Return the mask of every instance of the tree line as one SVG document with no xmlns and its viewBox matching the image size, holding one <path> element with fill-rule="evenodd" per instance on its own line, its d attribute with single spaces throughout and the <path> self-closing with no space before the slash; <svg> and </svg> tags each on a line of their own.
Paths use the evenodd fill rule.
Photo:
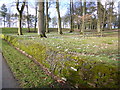
<svg viewBox="0 0 120 90">
<path fill-rule="evenodd" d="M 68 9 L 66 13 L 63 17 L 61 17 L 60 8 L 60 4 L 59 0 L 56 0 L 55 4 L 48 0 L 41 0 L 41 2 L 39 2 L 39 0 L 35 3 L 35 15 L 30 15 L 28 9 L 29 5 L 27 0 L 24 0 L 21 2 L 18 0 L 16 2 L 16 8 L 18 12 L 18 13 L 10 15 L 10 13 L 8 13 L 5 4 L 3 4 L 0 11 L 1 12 L 1 16 L 5 19 L 3 21 L 5 27 L 5 22 L 7 21 L 9 28 L 11 23 L 10 17 L 14 17 L 19 20 L 18 33 L 18 35 L 22 35 L 22 26 L 24 25 L 23 21 L 26 20 L 27 22 L 28 32 L 30 32 L 30 26 L 33 26 L 34 24 L 34 30 L 38 32 L 38 36 L 39 35 L 42 37 L 46 37 L 45 33 L 49 33 L 49 27 L 50 21 L 52 22 L 53 26 L 56 25 L 58 26 L 58 32 L 59 34 L 63 34 L 62 29 L 67 23 L 70 27 L 70 33 L 71 33 L 76 29 L 78 29 L 82 35 L 87 30 L 93 31 L 94 30 L 95 30 L 99 33 L 103 33 L 101 32 L 107 29 L 109 29 L 110 30 L 114 28 L 120 28 L 120 23 L 119 21 L 120 15 L 115 9 L 115 2 L 113 2 L 113 0 L 108 2 L 104 2 L 104 5 L 98 0 L 95 2 L 89 2 L 86 0 L 80 0 L 76 2 L 73 0 L 69 0 L 68 6 L 65 7 L 68 8 Z M 48 7 L 52 4 L 53 4 L 56 6 L 57 18 L 55 17 L 51 19 L 49 14 L 48 13 L 50 7 Z M 23 10 L 24 12 L 24 10 L 26 6 L 27 15 L 24 15 Z M 37 24 L 38 26 L 38 31 L 36 28 Z M 118 5 L 118 9 L 119 7 L 120 5 Z M 63 23 L 63 27 L 62 25 Z M 45 1 L 47 2 L 44 2 Z"/>
</svg>

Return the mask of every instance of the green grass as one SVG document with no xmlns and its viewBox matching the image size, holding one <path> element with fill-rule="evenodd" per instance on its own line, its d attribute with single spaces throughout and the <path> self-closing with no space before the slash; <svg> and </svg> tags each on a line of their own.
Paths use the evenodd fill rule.
<svg viewBox="0 0 120 90">
<path fill-rule="evenodd" d="M 45 45 L 49 47 L 53 47 L 54 48 L 58 51 L 62 51 L 67 53 L 72 52 L 73 52 L 77 54 L 85 54 L 89 56 L 90 55 L 102 57 L 107 57 L 108 59 L 117 60 L 118 56 L 117 58 L 118 52 L 118 37 L 86 37 L 86 38 L 78 36 L 79 35 L 58 35 L 48 34 L 48 38 L 47 39 L 45 38 L 40 38 L 34 35 L 29 35 L 19 36 L 18 38 L 23 40 L 23 42 L 27 42 L 27 40 L 29 40 L 35 42 L 41 42 Z"/>
<path fill-rule="evenodd" d="M 16 28 L 0 28 L 0 30 L 2 33 L 3 34 L 14 34 L 14 35 L 18 34 L 17 31 L 18 33 L 18 29 Z M 117 33 L 114 29 L 112 30 L 107 30 L 103 31 L 103 36 L 106 36 L 104 37 L 109 36 L 111 37 L 118 36 L 118 31 Z M 64 35 L 74 35 L 72 34 L 81 36 L 83 35 L 80 35 L 79 29 L 77 32 L 76 29 L 73 33 L 69 33 L 70 29 L 68 28 L 64 28 L 63 30 L 62 28 L 63 34 Z M 48 36 L 52 34 L 52 35 L 56 36 L 57 35 L 58 36 L 57 32 L 57 28 L 49 28 L 50 33 L 46 35 Z M 27 31 L 29 30 L 26 28 L 24 28 L 22 29 L 23 35 L 37 35 L 37 33 L 32 32 L 28 33 Z M 97 33 L 95 30 L 91 32 L 90 31 L 86 31 L 85 34 L 87 36 L 96 36 L 97 34 Z M 34 28 L 31 28 L 30 31 L 34 31 Z"/>
<path fill-rule="evenodd" d="M 18 28 L 11 28 L 5 27 L 7 28 L 1 28 L 2 33 L 5 34 L 17 34 L 17 32 Z M 49 28 L 49 31 L 52 32 L 56 32 L 57 34 L 57 28 Z M 27 28 L 23 28 L 22 30 L 23 34 L 26 33 L 27 33 Z M 65 31 L 69 32 L 69 29 L 63 29 L 63 31 Z M 34 31 L 34 28 L 30 28 L 30 31 Z"/>
<path fill-rule="evenodd" d="M 25 48 L 31 45 L 32 46 L 32 43 L 39 43 L 48 48 L 52 48 L 52 50 L 56 52 L 57 50 L 57 53 L 61 53 L 61 57 L 55 58 L 55 60 L 57 60 L 58 65 L 62 62 L 61 60 L 62 56 L 65 57 L 67 57 L 63 59 L 63 61 L 69 59 L 69 55 L 73 59 L 70 61 L 68 61 L 68 63 L 65 61 L 62 67 L 64 66 L 64 67 L 68 66 L 77 68 L 77 63 L 79 67 L 78 61 L 80 64 L 82 59 L 83 60 L 90 62 L 97 62 L 97 64 L 99 65 L 95 66 L 95 68 L 97 67 L 102 73 L 101 69 L 103 70 L 106 66 L 104 65 L 106 65 L 111 68 L 109 69 L 108 67 L 108 71 L 112 70 L 110 69 L 113 67 L 117 67 L 119 61 L 118 60 L 119 57 L 118 52 L 118 37 L 117 32 L 104 32 L 104 35 L 107 35 L 103 37 L 93 37 L 95 36 L 90 37 L 89 36 L 84 37 L 77 32 L 69 33 L 67 32 L 69 31 L 64 31 L 64 34 L 62 35 L 57 34 L 57 32 L 52 32 L 47 34 L 47 37 L 49 38 L 41 38 L 36 34 L 38 33 L 26 33 L 25 31 L 24 35 L 19 36 L 15 34 L 9 33 L 5 33 L 15 37 L 16 39 L 17 37 L 17 42 L 20 44 L 17 46 L 22 45 L 19 47 L 23 47 L 22 49 L 25 51 L 29 51 L 27 53 L 31 52 L 31 53 L 36 50 L 36 49 L 32 51 L 32 47 L 27 48 Z M 75 78 L 73 81 L 77 80 L 78 79 L 79 81 L 78 76 L 76 79 L 76 76 L 75 75 L 73 76 L 68 77 L 71 78 Z M 65 71 L 65 75 L 68 74 L 66 70 Z M 93 72 L 100 72 L 98 71 L 94 71 L 94 69 L 93 68 Z M 68 53 L 72 53 L 70 52 L 74 53 L 74 55 L 72 54 L 68 54 Z M 38 46 L 33 47 L 33 49 L 37 47 Z M 38 60 L 39 58 L 41 56 L 38 56 Z M 105 70 L 104 73 L 107 73 Z M 100 76 L 101 80 L 103 79 Z M 109 72 L 108 73 L 108 77 L 109 76 Z M 64 55 L 62 55 L 63 52 Z M 99 66 L 100 63 L 101 66 Z M 41 55 L 40 52 L 39 54 Z M 45 65 L 47 64 L 46 62 Z M 64 68 L 63 71 L 64 73 Z M 114 69 L 113 72 L 115 71 Z M 30 45 L 28 45 L 29 43 Z M 23 46 L 27 46 L 25 47 Z M 40 45 L 39 47 L 41 47 Z M 13 53 L 15 53 L 14 51 Z M 56 53 L 55 55 L 57 55 Z M 33 56 L 35 56 L 34 54 Z M 66 56 L 67 54 L 68 56 Z M 9 57 L 11 57 L 10 55 Z M 75 63 L 74 61 L 75 59 Z M 21 62 L 20 60 L 19 62 Z M 58 66 L 57 68 L 59 68 Z M 19 70 L 18 72 L 20 72 Z M 81 78 L 80 76 L 79 78 Z M 79 76 L 79 73 L 78 74 Z M 88 75 L 89 77 L 89 74 Z"/>
<path fill-rule="evenodd" d="M 31 60 L 27 57 L 22 54 L 13 48 L 12 46 L 8 45 L 8 43 L 3 40 L 2 42 L 3 46 L 2 44 L 3 48 L 2 46 L 3 50 L 3 54 L 12 71 L 16 78 L 19 82 L 20 86 L 23 88 L 35 88 L 33 87 L 38 88 L 49 88 L 54 85 L 55 87 L 59 87 L 58 86 L 55 82 L 51 77 L 46 75 L 39 66 L 38 66 Z"/>
<path fill-rule="evenodd" d="M 118 59 L 118 32 L 114 32 L 114 30 L 112 31 L 106 30 L 108 31 L 103 31 L 103 34 L 106 36 L 104 37 L 86 37 L 84 38 L 81 34 L 80 36 L 79 32 L 68 33 L 68 29 L 65 29 L 63 30 L 64 34 L 62 35 L 57 34 L 57 32 L 51 32 L 46 34 L 48 38 L 47 39 L 43 38 L 42 39 L 36 34 L 38 33 L 27 33 L 26 30 L 28 29 L 24 28 L 23 29 L 23 34 L 25 35 L 19 36 L 16 35 L 17 29 L 18 28 L 2 28 L 2 33 L 4 34 L 8 34 L 14 36 L 23 40 L 25 40 L 25 42 L 27 42 L 26 40 L 30 40 L 36 42 L 41 42 L 45 44 L 46 46 L 50 47 L 54 47 L 56 50 L 66 52 L 71 52 L 80 53 L 88 55 L 102 56 L 102 57 L 104 56 L 111 59 L 116 60 Z M 52 30 L 54 31 L 57 29 L 51 29 L 53 28 L 49 29 L 52 31 Z"/>
<path fill-rule="evenodd" d="M 0 29 L 3 34 L 17 34 L 18 33 L 18 29 L 16 28 L 2 28 Z M 26 29 L 28 28 L 23 28 L 22 31 L 24 35 L 25 32 L 26 34 L 28 30 Z M 32 28 L 29 30 L 34 31 L 34 29 Z"/>
</svg>

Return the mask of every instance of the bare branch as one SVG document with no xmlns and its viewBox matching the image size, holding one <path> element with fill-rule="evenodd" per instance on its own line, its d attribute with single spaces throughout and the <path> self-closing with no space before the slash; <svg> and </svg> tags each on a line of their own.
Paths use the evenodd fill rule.
<svg viewBox="0 0 120 90">
<path fill-rule="evenodd" d="M 19 9 L 19 2 L 20 4 L 19 0 L 17 0 L 16 3 L 16 5 L 18 12 L 22 12 L 25 6 L 26 0 L 24 0 L 22 4 L 21 9 Z"/>
<path fill-rule="evenodd" d="M 16 3 L 17 10 L 20 11 L 19 8 L 19 0 L 17 0 Z"/>
<path fill-rule="evenodd" d="M 26 0 L 24 0 L 21 8 L 21 10 L 22 12 L 25 6 Z"/>
</svg>

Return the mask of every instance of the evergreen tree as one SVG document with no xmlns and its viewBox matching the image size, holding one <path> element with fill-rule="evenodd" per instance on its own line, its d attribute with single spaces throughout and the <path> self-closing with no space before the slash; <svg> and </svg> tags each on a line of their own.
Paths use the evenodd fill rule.
<svg viewBox="0 0 120 90">
<path fill-rule="evenodd" d="M 5 26 L 5 21 L 7 13 L 7 9 L 5 4 L 3 4 L 1 8 L 1 15 L 4 19 L 4 28 Z"/>
</svg>

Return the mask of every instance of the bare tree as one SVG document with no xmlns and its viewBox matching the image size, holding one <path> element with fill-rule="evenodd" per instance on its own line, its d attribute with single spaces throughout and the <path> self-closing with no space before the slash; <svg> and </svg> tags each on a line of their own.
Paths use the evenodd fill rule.
<svg viewBox="0 0 120 90">
<path fill-rule="evenodd" d="M 71 29 L 70 27 L 70 33 L 73 32 L 73 25 L 74 27 L 73 22 L 73 10 L 74 12 L 73 7 L 73 0 L 70 0 L 70 25 Z"/>
<path fill-rule="evenodd" d="M 27 22 L 28 32 L 30 32 L 30 28 L 29 23 L 30 20 L 28 8 L 28 1 L 26 5 L 27 11 Z"/>
<path fill-rule="evenodd" d="M 113 8 L 114 4 L 113 0 L 109 3 L 109 21 L 108 25 L 110 30 L 112 29 L 112 25 L 113 17 Z"/>
<path fill-rule="evenodd" d="M 49 24 L 48 17 L 48 8 L 49 10 L 48 5 L 48 0 L 46 0 L 46 32 L 49 33 L 49 28 L 48 30 L 49 25 L 47 24 Z"/>
<path fill-rule="evenodd" d="M 82 24 L 81 30 L 82 34 L 84 34 L 85 24 L 85 18 L 84 17 L 86 13 L 86 0 L 82 0 L 84 1 L 83 9 L 83 13 Z"/>
<path fill-rule="evenodd" d="M 25 0 L 22 2 L 22 6 L 20 7 L 19 3 L 20 4 L 19 0 L 17 0 L 16 5 L 17 10 L 19 13 L 19 22 L 18 31 L 18 35 L 22 35 L 22 14 L 25 6 L 26 0 Z"/>
<path fill-rule="evenodd" d="M 62 31 L 61 24 L 61 20 L 59 7 L 59 0 L 56 0 L 56 7 L 58 15 L 58 34 L 63 34 Z"/>
<path fill-rule="evenodd" d="M 100 33 L 101 31 L 101 26 L 100 28 L 101 24 L 100 20 L 101 22 L 100 17 L 100 0 L 97 0 L 97 17 L 98 15 L 97 22 L 97 32 Z"/>
<path fill-rule="evenodd" d="M 39 3 L 35 2 L 35 23 L 34 30 L 36 33 L 37 29 L 36 31 L 37 21 L 37 12 L 38 6 L 37 8 L 38 4 Z"/>
<path fill-rule="evenodd" d="M 120 29 L 120 0 L 118 3 L 118 29 Z"/>
<path fill-rule="evenodd" d="M 105 26 L 106 16 L 107 12 L 106 14 L 107 2 L 105 2 L 105 6 L 103 12 L 103 18 L 102 22 L 103 22 L 102 26 L 102 30 L 104 30 Z"/>
<path fill-rule="evenodd" d="M 38 35 L 40 35 L 40 37 L 45 37 L 46 38 L 44 26 L 44 0 L 40 0 L 42 1 L 40 3 L 39 0 L 38 1 Z"/>
</svg>

